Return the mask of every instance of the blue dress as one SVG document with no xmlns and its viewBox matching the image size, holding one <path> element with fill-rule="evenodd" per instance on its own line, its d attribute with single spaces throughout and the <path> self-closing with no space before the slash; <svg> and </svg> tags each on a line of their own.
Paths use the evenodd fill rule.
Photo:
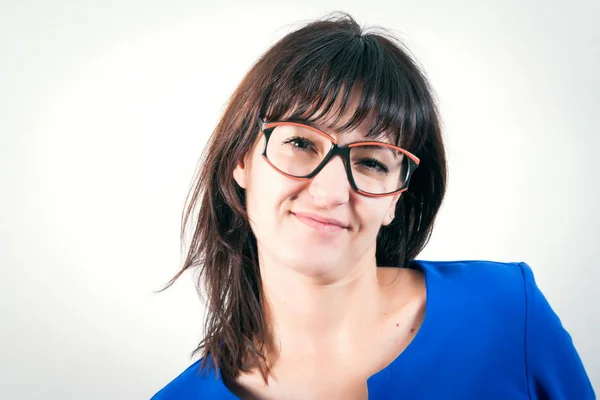
<svg viewBox="0 0 600 400">
<path fill-rule="evenodd" d="M 424 271 L 427 291 L 426 313 L 422 326 L 409 346 L 390 364 L 367 380 L 369 399 L 452 400 L 503 400 L 542 399 L 587 400 L 597 398 L 570 336 L 536 284 L 530 267 L 524 263 L 501 263 L 485 261 L 467 261 L 437 262 L 416 260 L 410 266 Z M 199 375 L 199 360 L 158 392 L 152 400 L 237 399 L 220 380 L 210 362 L 207 370 Z"/>
</svg>

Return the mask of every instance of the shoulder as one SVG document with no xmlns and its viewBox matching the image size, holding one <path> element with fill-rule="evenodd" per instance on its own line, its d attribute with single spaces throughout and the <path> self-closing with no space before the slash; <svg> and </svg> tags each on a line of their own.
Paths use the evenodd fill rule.
<svg viewBox="0 0 600 400">
<path fill-rule="evenodd" d="M 505 365 L 515 371 L 522 360 L 527 389 L 532 398 L 591 399 L 596 398 L 587 374 L 570 335 L 538 286 L 531 268 L 524 262 L 507 263 L 488 261 L 414 261 L 410 267 L 421 269 L 425 274 L 428 287 L 428 295 L 436 306 L 434 315 L 438 321 L 442 321 L 444 329 L 454 338 L 466 338 L 469 347 L 488 344 L 481 352 L 498 365 Z M 471 334 L 465 333 L 463 326 L 468 326 Z M 502 364 L 500 360 L 509 360 Z"/>
<path fill-rule="evenodd" d="M 409 266 L 421 269 L 427 273 L 435 274 L 440 276 L 469 279 L 474 277 L 495 279 L 505 277 L 523 276 L 523 271 L 525 268 L 530 269 L 524 262 L 503 262 L 484 260 L 431 261 L 425 260 L 413 260 Z"/>
<path fill-rule="evenodd" d="M 506 300 L 506 296 L 511 297 L 517 296 L 524 300 L 527 282 L 533 280 L 533 274 L 529 266 L 523 262 L 502 262 L 478 260 L 446 261 L 432 261 L 416 260 L 411 263 L 411 267 L 420 269 L 424 271 L 428 283 L 435 284 L 435 290 L 450 291 L 456 296 L 461 292 L 470 297 L 475 296 L 480 299 L 499 299 Z"/>
<path fill-rule="evenodd" d="M 191 365 L 152 397 L 152 400 L 174 400 L 197 399 L 199 395 L 204 395 L 209 396 L 219 387 L 214 368 L 211 368 L 207 359 L 206 368 L 201 369 L 202 363 L 202 358 Z"/>
<path fill-rule="evenodd" d="M 467 325 L 472 333 L 480 335 L 504 334 L 516 343 L 522 341 L 527 319 L 527 280 L 533 275 L 527 264 L 519 262 L 502 262 L 475 260 L 469 261 L 414 261 L 410 267 L 421 269 L 424 273 L 426 282 L 428 310 L 431 319 L 449 328 L 454 326 L 459 335 Z"/>
</svg>

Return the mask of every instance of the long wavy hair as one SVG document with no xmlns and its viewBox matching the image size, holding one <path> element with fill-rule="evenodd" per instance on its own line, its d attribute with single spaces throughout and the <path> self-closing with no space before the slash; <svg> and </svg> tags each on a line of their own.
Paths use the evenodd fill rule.
<svg viewBox="0 0 600 400">
<path fill-rule="evenodd" d="M 406 267 L 426 245 L 445 192 L 446 180 L 446 160 L 437 105 L 428 81 L 412 56 L 397 39 L 382 29 L 362 29 L 352 17 L 346 14 L 335 14 L 306 25 L 282 38 L 263 54 L 248 72 L 233 94 L 205 149 L 183 212 L 181 237 L 185 258 L 181 269 L 167 284 L 163 290 L 169 287 L 187 270 L 197 271 L 197 291 L 207 299 L 204 337 L 191 355 L 202 354 L 201 371 L 209 359 L 226 380 L 235 379 L 243 371 L 259 368 L 266 382 L 270 366 L 264 351 L 270 340 L 270 330 L 265 317 L 265 307 L 258 262 L 256 240 L 250 227 L 245 205 L 245 192 L 233 180 L 233 169 L 259 139 L 258 116 L 270 122 L 284 118 L 308 123 L 317 122 L 333 112 L 340 117 L 348 107 L 353 93 L 360 92 L 359 101 L 352 104 L 354 114 L 341 130 L 348 131 L 360 125 L 367 116 L 375 116 L 369 134 L 385 133 L 398 145 L 415 154 L 422 161 L 410 181 L 410 186 L 397 203 L 394 222 L 380 230 L 377 238 L 376 257 L 377 265 Z"/>
</svg>

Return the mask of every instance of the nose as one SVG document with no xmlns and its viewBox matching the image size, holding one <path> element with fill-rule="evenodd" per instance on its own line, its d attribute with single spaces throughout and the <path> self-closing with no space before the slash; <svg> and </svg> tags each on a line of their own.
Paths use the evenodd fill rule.
<svg viewBox="0 0 600 400">
<path fill-rule="evenodd" d="M 336 155 L 311 179 L 308 190 L 316 206 L 323 208 L 331 208 L 344 203 L 348 202 L 350 195 L 351 187 L 348 181 L 346 171 L 342 157 Z"/>
</svg>

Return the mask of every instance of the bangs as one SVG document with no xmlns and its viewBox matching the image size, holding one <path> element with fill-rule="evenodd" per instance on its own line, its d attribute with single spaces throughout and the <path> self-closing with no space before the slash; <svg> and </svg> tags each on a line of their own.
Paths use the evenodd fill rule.
<svg viewBox="0 0 600 400">
<path fill-rule="evenodd" d="M 400 50 L 397 43 L 380 35 L 347 35 L 334 32 L 327 35 L 316 35 L 313 39 L 299 36 L 296 43 L 286 43 L 291 47 L 287 57 L 274 67 L 274 75 L 261 111 L 267 121 L 287 120 L 316 125 L 339 133 L 352 131 L 368 120 L 366 137 L 372 139 L 386 137 L 393 143 L 410 151 L 416 151 L 421 145 L 423 134 L 417 131 L 417 126 L 423 128 L 424 118 L 419 99 L 423 94 L 416 89 L 424 79 L 414 62 Z"/>
</svg>

